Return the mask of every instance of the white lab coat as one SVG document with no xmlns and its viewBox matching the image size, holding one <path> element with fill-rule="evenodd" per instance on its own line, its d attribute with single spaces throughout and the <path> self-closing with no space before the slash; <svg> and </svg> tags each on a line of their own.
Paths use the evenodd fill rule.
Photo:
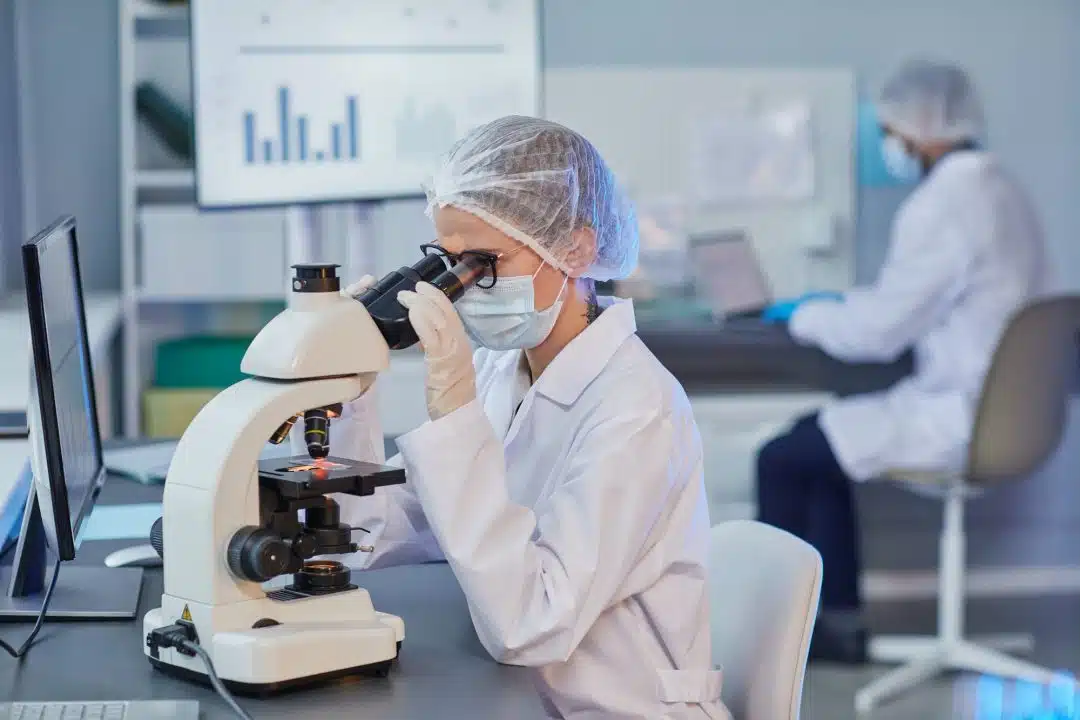
<svg viewBox="0 0 1080 720">
<path fill-rule="evenodd" d="M 903 205 L 895 218 L 888 256 L 876 284 L 846 292 L 843 302 L 814 301 L 795 310 L 788 327 L 799 342 L 816 346 L 844 361 L 892 361 L 913 345 L 916 362 L 915 374 L 887 391 L 836 400 L 822 410 L 820 424 L 843 470 L 856 480 L 873 479 L 893 470 L 963 472 L 980 387 L 998 341 L 1011 315 L 1026 301 L 1047 291 L 1048 272 L 1041 229 L 1029 198 L 990 153 L 965 150 L 945 156 Z"/>
<path fill-rule="evenodd" d="M 579 719 L 730 718 L 720 699 L 721 673 L 712 669 L 706 570 L 709 520 L 704 488 L 700 437 L 684 390 L 637 338 L 633 309 L 628 301 L 617 301 L 562 351 L 531 388 L 521 351 L 475 353 L 479 399 L 398 439 L 408 484 L 378 491 L 372 498 L 339 497 L 347 523 L 368 528 L 372 535 L 357 541 L 375 546 L 366 568 L 446 558 L 464 591 L 478 637 L 499 662 L 536 668 L 542 697 L 552 716 Z M 381 443 L 369 397 L 359 399 L 331 431 L 332 452 L 354 445 L 357 459 L 378 456 Z"/>
</svg>

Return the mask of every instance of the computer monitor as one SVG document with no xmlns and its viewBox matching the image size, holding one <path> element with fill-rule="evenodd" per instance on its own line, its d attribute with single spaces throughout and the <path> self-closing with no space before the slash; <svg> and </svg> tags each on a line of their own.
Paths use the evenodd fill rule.
<svg viewBox="0 0 1080 720">
<path fill-rule="evenodd" d="M 23 516 L 14 562 L 8 572 L 7 594 L 0 598 L 0 619 L 38 616 L 48 575 L 48 548 L 59 561 L 75 560 L 79 528 L 89 515 L 106 476 L 103 459 L 80 273 L 75 219 L 64 216 L 23 245 L 22 252 L 32 352 L 30 395 L 28 399 L 29 447 L 33 479 Z M 49 606 L 47 617 L 90 618 L 134 618 L 141 584 L 141 569 L 64 566 Z"/>
</svg>

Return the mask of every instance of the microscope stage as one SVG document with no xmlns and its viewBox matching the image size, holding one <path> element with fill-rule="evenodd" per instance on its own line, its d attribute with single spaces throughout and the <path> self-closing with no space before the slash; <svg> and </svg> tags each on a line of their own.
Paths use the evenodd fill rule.
<svg viewBox="0 0 1080 720">
<path fill-rule="evenodd" d="M 259 477 L 260 485 L 276 489 L 281 496 L 292 499 L 300 499 L 334 493 L 341 493 L 364 496 L 372 494 L 377 487 L 405 483 L 404 469 L 333 457 L 313 461 L 309 456 L 300 455 L 291 457 L 266 459 L 259 462 Z"/>
</svg>

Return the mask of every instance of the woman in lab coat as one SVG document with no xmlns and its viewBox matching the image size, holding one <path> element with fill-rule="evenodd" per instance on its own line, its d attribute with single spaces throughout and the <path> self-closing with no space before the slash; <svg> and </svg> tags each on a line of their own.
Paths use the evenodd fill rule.
<svg viewBox="0 0 1080 720">
<path fill-rule="evenodd" d="M 346 522 L 372 531 L 362 542 L 374 546 L 365 568 L 446 559 L 463 589 L 479 639 L 497 661 L 536 668 L 545 705 L 554 718 L 725 718 L 719 674 L 711 665 L 706 569 L 709 521 L 704 493 L 700 439 L 685 392 L 636 336 L 633 306 L 627 301 L 596 299 L 593 281 L 625 277 L 637 263 L 637 228 L 633 211 L 596 149 L 579 135 L 555 123 L 510 116 L 473 131 L 453 148 L 427 191 L 440 247 L 446 253 L 486 252 L 495 268 L 492 288 L 472 287 L 455 306 L 430 285 L 400 295 L 426 354 L 428 423 L 397 439 L 408 483 L 365 498 L 339 497 Z M 351 446 L 356 459 L 378 459 L 383 441 L 369 395 L 349 405 L 331 433 L 334 451 Z M 345 292 L 355 294 L 371 282 L 369 278 Z M 474 356 L 468 337 L 482 347 Z"/>
<path fill-rule="evenodd" d="M 879 478 L 893 470 L 962 473 L 975 407 L 995 347 L 1011 315 L 1024 303 L 1047 289 L 1043 237 L 1029 198 L 993 155 L 979 149 L 977 141 L 982 134 L 982 113 L 968 76 L 956 68 L 926 61 L 907 64 L 884 88 L 878 112 L 885 133 L 884 158 L 893 175 L 919 183 L 895 217 L 888 256 L 875 284 L 846 293 L 840 299 L 782 303 L 765 314 L 788 322 L 791 335 L 802 344 L 813 345 L 844 361 L 889 363 L 913 346 L 916 358 L 915 374 L 887 391 L 835 401 L 817 414 L 798 420 L 791 429 L 760 449 L 757 464 L 759 518 L 808 540 L 822 552 L 825 566 L 821 613 L 811 647 L 811 658 L 848 662 L 865 661 L 867 637 L 860 615 L 858 538 L 851 482 Z"/>
</svg>

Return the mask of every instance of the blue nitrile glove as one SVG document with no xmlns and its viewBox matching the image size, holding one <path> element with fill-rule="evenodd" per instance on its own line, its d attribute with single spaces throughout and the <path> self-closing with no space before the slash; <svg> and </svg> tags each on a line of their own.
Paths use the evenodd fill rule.
<svg viewBox="0 0 1080 720">
<path fill-rule="evenodd" d="M 779 301 L 771 305 L 763 311 L 762 318 L 764 322 L 773 323 L 788 322 L 796 310 L 805 303 L 813 301 L 840 301 L 844 298 L 840 293 L 828 291 L 818 291 L 805 294 L 797 298 Z"/>
</svg>

